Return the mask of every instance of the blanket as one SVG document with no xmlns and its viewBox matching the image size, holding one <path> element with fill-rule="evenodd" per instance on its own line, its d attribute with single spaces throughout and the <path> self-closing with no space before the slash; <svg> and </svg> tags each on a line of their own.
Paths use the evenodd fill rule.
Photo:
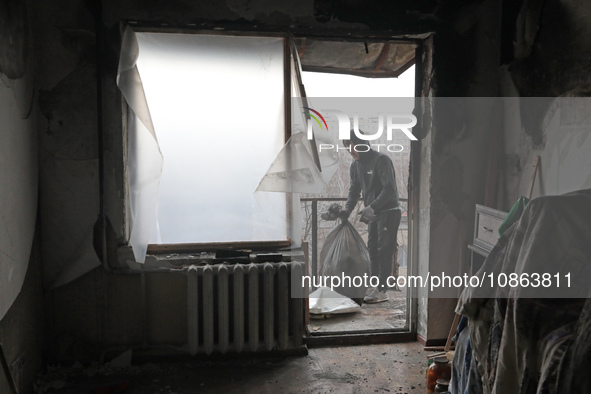
<svg viewBox="0 0 591 394">
<path fill-rule="evenodd" d="M 576 392 L 564 389 L 572 382 L 572 366 L 591 354 L 586 352 L 591 346 L 578 337 L 591 327 L 591 305 L 587 305 L 591 275 L 591 190 L 584 190 L 563 195 L 543 197 L 532 200 L 527 206 L 520 220 L 504 233 L 485 261 L 477 275 L 491 275 L 495 280 L 492 286 L 465 289 L 461 295 L 456 311 L 469 319 L 470 342 L 481 380 L 483 393 L 557 393 Z M 512 273 L 527 279 L 516 286 L 503 285 L 495 279 L 508 277 Z M 550 274 L 545 283 L 530 283 L 533 274 Z M 577 344 L 583 348 L 576 354 L 571 351 Z"/>
</svg>

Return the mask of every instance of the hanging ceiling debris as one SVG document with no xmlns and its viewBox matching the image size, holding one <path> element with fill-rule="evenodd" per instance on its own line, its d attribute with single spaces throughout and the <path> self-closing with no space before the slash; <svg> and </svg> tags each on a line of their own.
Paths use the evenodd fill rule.
<svg viewBox="0 0 591 394">
<path fill-rule="evenodd" d="M 415 54 L 416 44 L 410 42 L 390 41 L 383 42 L 339 41 L 311 38 L 296 38 L 296 43 L 303 70 L 307 71 L 333 73 L 343 73 L 372 78 L 393 78 L 397 77 L 413 65 L 415 61 Z"/>
</svg>

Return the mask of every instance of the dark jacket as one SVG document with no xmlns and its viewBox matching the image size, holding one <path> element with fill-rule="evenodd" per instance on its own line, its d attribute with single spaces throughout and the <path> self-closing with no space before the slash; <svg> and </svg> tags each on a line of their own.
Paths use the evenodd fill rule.
<svg viewBox="0 0 591 394">
<path fill-rule="evenodd" d="M 352 212 L 362 192 L 365 207 L 371 206 L 376 215 L 385 210 L 397 207 L 399 202 L 395 171 L 392 161 L 386 154 L 370 149 L 368 152 L 359 152 L 359 159 L 353 162 L 350 167 L 350 185 L 348 197 L 345 208 L 348 212 Z"/>
</svg>

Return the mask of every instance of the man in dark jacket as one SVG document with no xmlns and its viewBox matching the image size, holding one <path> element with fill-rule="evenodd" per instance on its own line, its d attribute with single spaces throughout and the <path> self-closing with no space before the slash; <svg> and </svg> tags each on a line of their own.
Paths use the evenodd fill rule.
<svg viewBox="0 0 591 394">
<path fill-rule="evenodd" d="M 339 212 L 339 217 L 343 220 L 347 220 L 362 194 L 365 208 L 360 212 L 361 221 L 368 224 L 368 248 L 371 262 L 370 271 L 372 276 L 379 278 L 379 285 L 375 288 L 370 288 L 367 293 L 364 302 L 369 303 L 383 302 L 389 300 L 386 291 L 388 287 L 387 278 L 391 275 L 394 254 L 397 246 L 397 233 L 401 218 L 401 209 L 399 202 L 395 171 L 392 161 L 386 154 L 371 149 L 368 141 L 363 141 L 351 130 L 350 140 L 342 141 L 348 149 L 354 160 L 350 167 L 350 184 L 347 202 L 344 209 Z"/>
</svg>

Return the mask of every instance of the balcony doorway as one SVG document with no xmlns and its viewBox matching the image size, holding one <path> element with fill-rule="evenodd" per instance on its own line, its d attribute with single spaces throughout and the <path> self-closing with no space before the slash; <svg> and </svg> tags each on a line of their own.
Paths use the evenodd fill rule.
<svg viewBox="0 0 591 394">
<path fill-rule="evenodd" d="M 311 338 L 373 333 L 408 333 L 410 329 L 409 319 L 411 307 L 410 290 L 404 286 L 387 290 L 388 301 L 370 304 L 364 302 L 359 312 L 342 314 L 311 315 L 308 326 L 308 331 Z M 415 97 L 415 69 L 413 64 L 396 78 L 368 78 L 360 76 L 314 72 L 302 72 L 302 81 L 312 107 L 318 98 L 371 98 L 376 100 L 397 97 L 409 99 Z M 353 159 L 346 150 L 338 151 L 339 169 L 323 194 L 302 195 L 301 206 L 303 215 L 302 238 L 308 246 L 308 272 L 312 275 L 318 275 L 319 258 L 326 236 L 340 222 L 322 219 L 322 214 L 328 211 L 332 203 L 344 206 L 348 192 L 349 182 L 349 167 Z M 403 147 L 395 152 L 386 152 L 392 160 L 395 169 L 402 214 L 397 236 L 397 250 L 394 257 L 392 277 L 406 277 L 410 262 L 410 244 L 408 194 L 410 153 L 410 140 L 401 136 L 393 141 Z M 364 208 L 361 200 L 350 215 L 350 220 L 367 245 L 367 225 L 360 222 L 357 213 Z M 359 117 L 359 128 L 373 133 L 378 126 L 376 117 Z"/>
</svg>

